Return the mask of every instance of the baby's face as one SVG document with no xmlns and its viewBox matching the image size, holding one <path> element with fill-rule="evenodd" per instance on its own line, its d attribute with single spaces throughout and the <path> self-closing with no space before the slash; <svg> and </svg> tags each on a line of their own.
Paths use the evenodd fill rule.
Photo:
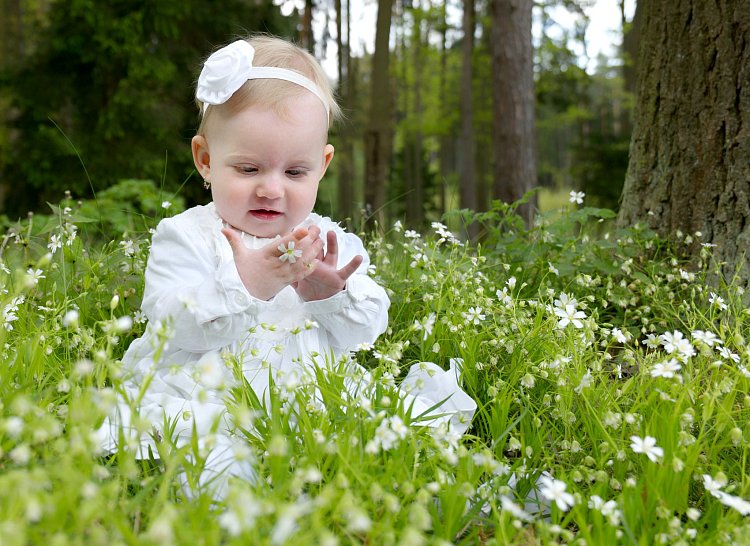
<svg viewBox="0 0 750 546">
<path fill-rule="evenodd" d="M 216 124 L 205 137 L 205 144 L 210 160 L 209 173 L 213 200 L 221 218 L 237 229 L 256 236 L 266 238 L 287 234 L 307 217 L 312 210 L 316 199 L 319 182 L 324 174 L 333 155 L 333 147 L 326 143 L 327 120 L 318 98 L 308 92 L 289 101 L 288 115 L 280 116 L 271 110 L 254 106 Z"/>
</svg>

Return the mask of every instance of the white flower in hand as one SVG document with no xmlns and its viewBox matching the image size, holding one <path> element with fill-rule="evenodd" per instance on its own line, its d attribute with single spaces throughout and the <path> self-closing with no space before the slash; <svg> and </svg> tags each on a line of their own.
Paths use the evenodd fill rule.
<svg viewBox="0 0 750 546">
<path fill-rule="evenodd" d="M 252 63 L 254 55 L 254 48 L 244 40 L 238 40 L 213 53 L 205 62 L 199 77 L 197 86 L 196 97 L 205 104 L 217 105 L 226 102 L 247 80 L 252 67 Z"/>
<path fill-rule="evenodd" d="M 287 261 L 290 263 L 295 263 L 297 258 L 302 257 L 302 251 L 295 248 L 295 241 L 289 242 L 287 248 L 282 244 L 278 246 L 278 250 L 282 253 L 279 257 L 280 262 Z"/>
</svg>

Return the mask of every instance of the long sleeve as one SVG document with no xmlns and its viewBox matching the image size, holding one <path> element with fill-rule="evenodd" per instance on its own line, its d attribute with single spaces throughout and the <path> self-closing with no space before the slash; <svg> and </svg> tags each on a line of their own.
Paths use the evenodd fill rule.
<svg viewBox="0 0 750 546">
<path fill-rule="evenodd" d="M 342 267 L 356 255 L 361 255 L 364 259 L 357 271 L 348 279 L 345 289 L 338 294 L 325 300 L 305 302 L 305 310 L 327 331 L 332 344 L 340 351 L 350 350 L 360 343 L 371 343 L 386 330 L 388 322 L 387 312 L 390 302 L 385 290 L 366 274 L 370 263 L 369 257 L 361 241 L 356 235 L 347 233 L 335 226 L 339 247 L 338 268 Z"/>
<path fill-rule="evenodd" d="M 151 251 L 146 270 L 146 285 L 142 307 L 150 321 L 170 320 L 173 336 L 169 342 L 182 349 L 194 352 L 218 349 L 242 338 L 257 321 L 257 315 L 268 303 L 253 297 L 245 288 L 240 279 L 233 260 L 222 262 L 212 244 L 201 231 L 200 223 L 191 223 L 173 218 L 164 220 L 159 224 L 152 241 Z"/>
</svg>

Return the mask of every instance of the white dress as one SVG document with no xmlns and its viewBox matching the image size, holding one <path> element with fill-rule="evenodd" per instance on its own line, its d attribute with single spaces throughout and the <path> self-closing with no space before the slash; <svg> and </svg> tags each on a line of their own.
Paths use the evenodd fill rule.
<svg viewBox="0 0 750 546">
<path fill-rule="evenodd" d="M 220 230 L 225 226 L 212 204 L 193 208 L 160 222 L 154 235 L 146 271 L 142 309 L 149 321 L 143 336 L 132 343 L 123 358 L 122 385 L 126 398 L 136 402 L 137 416 L 132 415 L 131 406 L 123 397 L 98 431 L 102 450 L 113 453 L 122 439 L 142 458 L 156 452 L 154 439 L 164 435 L 167 422 L 174 428 L 169 432 L 179 447 L 191 441 L 194 430 L 200 442 L 210 437 L 210 453 L 205 466 L 206 478 L 223 473 L 248 479 L 254 476 L 252 464 L 236 456 L 240 442 L 233 435 L 225 401 L 226 387 L 234 384 L 234 375 L 225 361 L 228 357 L 238 363 L 244 376 L 260 400 L 268 397 L 269 371 L 275 382 L 295 381 L 298 375 L 311 367 L 313 357 L 320 364 L 322 355 L 344 356 L 361 343 L 372 343 L 387 328 L 389 299 L 384 289 L 366 274 L 370 261 L 360 239 L 328 219 L 312 213 L 300 226 L 318 225 L 324 242 L 328 231 L 337 233 L 339 268 L 358 254 L 365 259 L 341 292 L 325 300 L 305 302 L 290 285 L 266 302 L 253 297 L 245 288 L 236 269 L 231 248 Z M 437 411 L 439 421 L 452 423 L 459 433 L 464 432 L 477 406 L 458 386 L 456 369 L 445 372 L 431 362 L 413 366 L 404 383 L 410 386 L 409 400 L 416 415 L 448 398 Z M 247 248 L 259 248 L 272 241 L 242 234 Z"/>
</svg>

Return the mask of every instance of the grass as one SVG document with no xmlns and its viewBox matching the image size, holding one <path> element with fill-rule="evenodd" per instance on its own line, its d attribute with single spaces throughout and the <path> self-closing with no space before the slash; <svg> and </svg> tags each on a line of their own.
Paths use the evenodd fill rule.
<svg viewBox="0 0 750 546">
<path fill-rule="evenodd" d="M 153 461 L 138 460 L 125 448 L 111 455 L 100 452 L 93 433 L 111 408 L 119 385 L 119 357 L 145 327 L 139 308 L 152 219 L 181 206 L 160 209 L 158 196 L 133 215 L 113 215 L 92 223 L 91 205 L 64 201 L 53 214 L 10 226 L 2 240 L 0 406 L 0 506 L 0 544 L 427 544 L 750 544 L 747 522 L 749 413 L 748 316 L 740 290 L 730 282 L 712 288 L 704 280 L 714 271 L 708 247 L 700 264 L 681 263 L 679 246 L 693 242 L 685 234 L 667 243 L 641 227 L 619 231 L 610 226 L 611 212 L 568 203 L 541 217 L 532 229 L 521 228 L 507 205 L 477 217 L 486 235 L 480 247 L 465 245 L 438 223 L 425 235 L 395 228 L 367 238 L 375 275 L 392 298 L 389 329 L 372 348 L 355 353 L 356 360 L 371 371 L 374 385 L 357 400 L 343 396 L 344 367 L 316 371 L 310 380 L 286 390 L 280 386 L 266 409 L 241 387 L 231 391 L 227 406 L 247 435 L 247 452 L 259 477 L 254 483 L 234 483 L 226 500 L 218 503 L 206 493 L 186 497 L 179 480 L 197 481 L 204 452 L 198 445 L 179 449 L 163 437 Z M 405 428 L 396 425 L 413 420 L 393 385 L 412 363 L 431 360 L 446 369 L 453 358 L 462 361 L 464 387 L 480 406 L 467 434 L 460 438 L 416 422 Z M 524 512 L 524 497 L 544 471 L 555 481 L 537 486 L 551 510 L 547 517 Z M 391 443 L 372 443 L 391 430 Z"/>
</svg>

